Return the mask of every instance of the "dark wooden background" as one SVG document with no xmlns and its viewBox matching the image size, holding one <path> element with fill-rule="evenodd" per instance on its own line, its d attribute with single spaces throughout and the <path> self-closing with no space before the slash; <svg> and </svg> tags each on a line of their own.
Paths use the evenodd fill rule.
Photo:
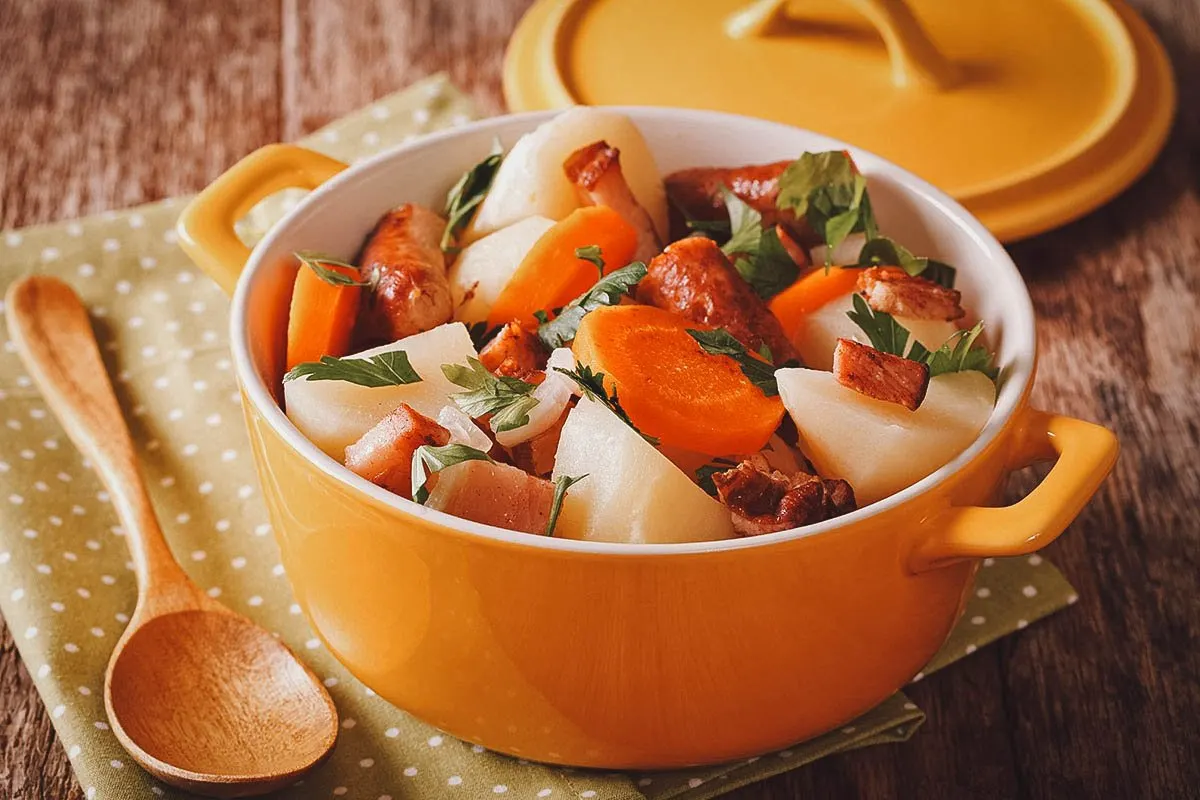
<svg viewBox="0 0 1200 800">
<path fill-rule="evenodd" d="M 1056 798 L 1200 798 L 1200 232 L 1200 1 L 1135 0 L 1170 50 L 1180 85 L 1180 115 L 1165 153 L 1145 178 L 1108 206 L 1073 225 L 1012 247 L 1040 313 L 1041 371 L 1034 400 L 1043 407 L 1099 421 L 1119 432 L 1124 450 L 1113 476 L 1067 534 L 1047 552 L 1080 590 L 1078 605 L 978 653 L 910 690 L 930 719 L 911 742 L 835 757 L 730 795 L 741 800 L 807 797 Z M 506 39 L 529 0 L 0 0 L 0 229 L 52 221 L 197 191 L 248 151 L 269 142 L 292 139 L 432 71 L 445 70 L 491 114 L 502 110 L 498 74 Z M 6 629 L 0 642 L 0 798 L 80 800 L 83 796 Z M 1035 478 L 1023 475 L 1013 493 L 1028 489 Z"/>
</svg>

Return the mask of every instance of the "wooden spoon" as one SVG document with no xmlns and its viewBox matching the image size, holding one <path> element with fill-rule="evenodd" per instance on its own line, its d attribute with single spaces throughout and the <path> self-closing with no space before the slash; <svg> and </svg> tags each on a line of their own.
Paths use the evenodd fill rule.
<svg viewBox="0 0 1200 800">
<path fill-rule="evenodd" d="M 157 522 L 137 466 L 131 439 L 103 364 L 84 305 L 65 282 L 34 275 L 12 284 L 6 297 L 9 332 L 35 383 L 77 447 L 93 464 L 110 494 L 126 533 L 138 582 L 137 607 L 109 662 L 105 678 L 105 704 L 115 736 L 138 764 L 167 784 L 219 798 L 262 794 L 291 784 L 330 754 L 338 732 L 336 708 L 316 676 L 270 633 L 208 597 L 194 585 L 174 559 Z"/>
</svg>

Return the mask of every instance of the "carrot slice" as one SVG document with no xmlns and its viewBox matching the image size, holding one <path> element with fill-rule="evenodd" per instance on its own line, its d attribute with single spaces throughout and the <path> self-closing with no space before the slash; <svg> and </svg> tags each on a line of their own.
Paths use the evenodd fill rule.
<svg viewBox="0 0 1200 800">
<path fill-rule="evenodd" d="M 733 358 L 707 354 L 686 330 L 707 328 L 667 311 L 651 306 L 625 305 L 600 308 L 584 316 L 572 348 L 577 362 L 605 375 L 606 389 L 616 390 L 620 404 L 640 431 L 659 438 L 663 445 L 714 455 L 749 454 L 762 448 L 780 423 L 784 410 L 779 397 L 768 397 L 746 378 Z"/>
<path fill-rule="evenodd" d="M 825 267 L 818 267 L 804 275 L 770 301 L 769 308 L 779 320 L 788 339 L 794 342 L 797 336 L 803 329 L 804 317 L 825 305 L 855 290 L 858 278 L 862 274 L 862 269 L 852 268 L 830 267 L 827 274 Z"/>
<path fill-rule="evenodd" d="M 300 363 L 317 361 L 323 356 L 341 357 L 347 354 L 358 311 L 361 293 L 360 287 L 335 285 L 324 282 L 313 270 L 301 265 L 296 277 L 292 295 L 289 315 L 286 360 L 288 370 Z M 360 275 L 357 269 L 321 262 L 324 267 L 358 280 Z"/>
<path fill-rule="evenodd" d="M 502 325 L 515 319 L 530 325 L 536 324 L 534 311 L 551 310 L 565 305 L 590 288 L 599 277 L 596 266 L 576 256 L 575 249 L 595 245 L 600 246 L 605 274 L 625 266 L 633 259 L 637 244 L 637 232 L 618 213 L 603 205 L 577 209 L 544 233 L 526 255 L 494 303 L 488 318 L 489 326 Z"/>
</svg>

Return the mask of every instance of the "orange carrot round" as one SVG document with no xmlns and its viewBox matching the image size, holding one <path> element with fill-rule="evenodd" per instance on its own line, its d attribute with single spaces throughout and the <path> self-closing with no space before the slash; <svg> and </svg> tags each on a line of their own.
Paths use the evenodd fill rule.
<svg viewBox="0 0 1200 800">
<path fill-rule="evenodd" d="M 605 273 L 626 266 L 633 258 L 637 244 L 637 232 L 616 212 L 604 205 L 577 209 L 544 233 L 526 255 L 492 307 L 488 319 L 489 325 L 501 325 L 514 320 L 536 325 L 534 311 L 549 310 L 565 305 L 589 289 L 601 277 L 595 265 L 576 256 L 575 249 L 596 245 L 600 247 Z"/>
<path fill-rule="evenodd" d="M 794 342 L 797 336 L 803 329 L 804 317 L 825 305 L 855 290 L 858 278 L 863 270 L 855 268 L 830 267 L 827 274 L 825 267 L 817 267 L 798 279 L 788 288 L 774 297 L 769 304 L 769 308 L 779 320 L 789 340 Z"/>
<path fill-rule="evenodd" d="M 347 354 L 359 306 L 361 290 L 358 286 L 333 285 L 325 282 L 310 268 L 301 265 L 295 280 L 291 301 L 287 333 L 287 352 L 286 363 L 289 370 L 299 363 L 317 361 L 323 356 L 341 357 Z M 357 269 L 320 261 L 322 266 L 357 280 L 361 277 Z"/>
<path fill-rule="evenodd" d="M 616 390 L 620 404 L 640 431 L 659 438 L 663 445 L 714 455 L 749 454 L 762 448 L 780 423 L 784 410 L 779 397 L 768 397 L 746 377 L 731 357 L 707 354 L 686 330 L 707 328 L 667 311 L 649 306 L 625 305 L 600 308 L 584 316 L 572 348 L 577 362 L 605 375 L 606 388 Z"/>
</svg>

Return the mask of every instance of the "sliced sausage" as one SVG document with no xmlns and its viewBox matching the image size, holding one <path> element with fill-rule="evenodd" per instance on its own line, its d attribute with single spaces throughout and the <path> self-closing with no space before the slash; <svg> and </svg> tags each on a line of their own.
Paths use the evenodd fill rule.
<svg viewBox="0 0 1200 800">
<path fill-rule="evenodd" d="M 675 312 L 693 321 L 725 329 L 751 351 L 758 352 L 765 343 L 777 365 L 793 359 L 799 360 L 799 355 L 785 334 L 780 323 L 745 280 L 741 277 L 715 242 L 703 236 L 692 236 L 672 243 L 648 264 L 648 274 L 637 286 L 637 299 L 642 302 Z"/>
<path fill-rule="evenodd" d="M 689 234 L 684 215 L 693 219 L 709 221 L 728 219 L 721 187 L 726 187 L 762 215 L 764 226 L 782 224 L 804 244 L 814 244 L 815 240 L 806 223 L 797 220 L 793 212 L 780 210 L 776 207 L 780 175 L 793 162 L 784 160 L 768 164 L 731 167 L 700 167 L 681 170 L 666 176 L 664 181 L 671 208 L 671 230 L 673 238 L 680 238 Z"/>
<path fill-rule="evenodd" d="M 453 307 L 444 258 L 440 242 L 446 223 L 437 213 L 416 204 L 405 204 L 386 213 L 366 241 L 360 257 L 361 271 L 374 288 L 359 313 L 359 343 L 391 342 L 441 325 L 451 318 Z"/>
<path fill-rule="evenodd" d="M 536 373 L 545 369 L 549 354 L 538 336 L 515 320 L 506 325 L 484 346 L 479 355 L 480 362 L 490 371 L 495 374 L 527 380 Z"/>
</svg>

